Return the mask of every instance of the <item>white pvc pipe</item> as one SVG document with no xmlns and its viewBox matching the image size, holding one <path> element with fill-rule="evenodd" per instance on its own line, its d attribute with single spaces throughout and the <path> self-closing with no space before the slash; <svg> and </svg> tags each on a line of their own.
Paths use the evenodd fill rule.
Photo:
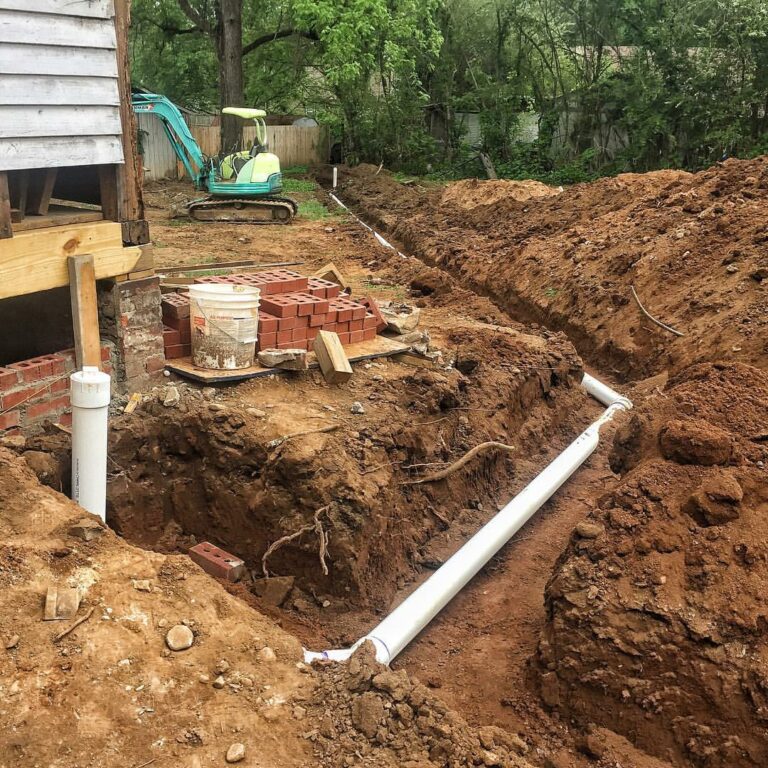
<svg viewBox="0 0 768 768">
<path fill-rule="evenodd" d="M 377 661 L 388 665 L 410 642 L 510 539 L 588 458 L 599 445 L 599 429 L 618 412 L 632 408 L 631 402 L 592 377 L 585 375 L 584 386 L 589 393 L 608 406 L 605 412 L 579 436 L 492 519 L 374 629 L 351 648 L 316 653 L 305 651 L 305 661 L 324 659 L 338 661 L 345 661 L 363 641 L 370 640 L 375 644 Z"/>
<path fill-rule="evenodd" d="M 336 166 L 334 166 L 333 169 L 333 189 L 337 189 L 338 174 L 338 170 Z"/>
<path fill-rule="evenodd" d="M 110 376 L 97 368 L 87 366 L 70 376 L 70 391 L 72 410 L 72 499 L 83 508 L 105 521 L 106 512 L 107 450 L 108 428 L 108 408 L 110 401 Z"/>
</svg>

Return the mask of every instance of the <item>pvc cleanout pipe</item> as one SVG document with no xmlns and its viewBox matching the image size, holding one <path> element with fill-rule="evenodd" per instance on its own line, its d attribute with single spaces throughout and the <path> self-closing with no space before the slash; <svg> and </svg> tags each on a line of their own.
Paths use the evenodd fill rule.
<svg viewBox="0 0 768 768">
<path fill-rule="evenodd" d="M 370 640 L 375 644 L 377 661 L 388 665 L 508 541 L 536 513 L 591 455 L 599 445 L 599 429 L 618 412 L 632 408 L 632 403 L 590 376 L 584 388 L 591 394 L 600 394 L 599 400 L 611 393 L 614 397 L 603 414 L 580 435 L 493 518 L 377 626 L 351 648 L 314 653 L 305 650 L 305 661 L 309 662 L 320 659 L 345 661 L 363 641 Z"/>
<path fill-rule="evenodd" d="M 338 170 L 337 166 L 333 166 L 333 189 L 337 189 L 338 175 Z"/>
<path fill-rule="evenodd" d="M 70 391 L 72 410 L 72 500 L 105 522 L 106 512 L 108 410 L 110 399 L 110 376 L 97 368 L 85 366 L 81 371 L 73 373 L 70 379 Z"/>
</svg>

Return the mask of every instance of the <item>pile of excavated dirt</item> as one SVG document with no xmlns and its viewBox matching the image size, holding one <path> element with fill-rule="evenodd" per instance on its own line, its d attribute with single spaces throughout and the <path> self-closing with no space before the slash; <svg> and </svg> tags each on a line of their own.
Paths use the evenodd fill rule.
<svg viewBox="0 0 768 768">
<path fill-rule="evenodd" d="M 768 359 L 768 257 L 764 254 L 768 233 L 768 159 L 762 158 L 746 161 L 731 160 L 694 175 L 677 171 L 622 175 L 574 186 L 555 196 L 517 200 L 514 195 L 501 196 L 493 204 L 474 206 L 478 193 L 470 187 L 468 208 L 458 203 L 461 193 L 401 184 L 384 172 L 375 175 L 367 165 L 341 171 L 340 199 L 398 240 L 407 252 L 458 277 L 467 286 L 487 296 L 518 319 L 526 318 L 566 332 L 585 359 L 609 371 L 637 379 L 668 368 L 677 371 L 692 363 L 720 359 L 740 361 L 764 367 Z M 632 286 L 650 314 L 685 334 L 679 338 L 653 324 L 641 311 L 631 293 Z M 397 256 L 388 257 L 391 269 L 397 269 Z"/>
<path fill-rule="evenodd" d="M 441 206 L 454 206 L 466 210 L 471 210 L 483 206 L 495 205 L 503 200 L 513 200 L 517 202 L 524 202 L 533 198 L 552 197 L 562 192 L 562 188 L 554 188 L 533 180 L 516 181 L 506 180 L 481 181 L 476 179 L 467 179 L 445 186 L 440 202 Z"/>
<path fill-rule="evenodd" d="M 695 365 L 670 381 L 666 389 L 643 403 L 617 435 L 610 461 L 623 480 L 597 503 L 589 517 L 577 526 L 546 590 L 548 621 L 539 650 L 543 698 L 547 704 L 580 723 L 595 723 L 623 734 L 639 747 L 678 766 L 709 768 L 754 768 L 768 764 L 768 677 L 764 661 L 768 652 L 767 570 L 768 552 L 768 373 L 749 366 L 734 363 Z"/>
<path fill-rule="evenodd" d="M 375 648 L 366 642 L 354 654 L 347 665 L 329 665 L 320 673 L 320 681 L 310 705 L 310 710 L 321 725 L 311 736 L 321 757 L 321 766 L 365 766 L 391 768 L 430 768 L 434 766 L 497 766 L 501 768 L 531 768 L 523 757 L 530 749 L 519 737 L 492 725 L 476 729 L 470 728 L 462 717 L 450 709 L 429 689 L 403 671 L 393 671 L 375 662 Z"/>
</svg>

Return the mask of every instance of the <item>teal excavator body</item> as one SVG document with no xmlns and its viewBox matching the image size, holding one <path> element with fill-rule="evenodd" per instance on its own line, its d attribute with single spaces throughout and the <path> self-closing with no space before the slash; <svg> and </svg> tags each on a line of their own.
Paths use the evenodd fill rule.
<svg viewBox="0 0 768 768">
<path fill-rule="evenodd" d="M 254 223 L 288 223 L 295 216 L 298 206 L 294 200 L 280 196 L 282 189 L 282 176 L 279 158 L 268 151 L 264 111 L 255 109 L 227 107 L 222 112 L 254 121 L 256 128 L 255 141 L 250 149 L 223 153 L 213 158 L 205 156 L 178 108 L 167 98 L 158 94 L 138 93 L 132 96 L 132 105 L 136 114 L 151 114 L 160 120 L 170 144 L 197 189 L 208 193 L 207 197 L 190 202 L 187 211 L 190 217 L 197 220 Z"/>
</svg>

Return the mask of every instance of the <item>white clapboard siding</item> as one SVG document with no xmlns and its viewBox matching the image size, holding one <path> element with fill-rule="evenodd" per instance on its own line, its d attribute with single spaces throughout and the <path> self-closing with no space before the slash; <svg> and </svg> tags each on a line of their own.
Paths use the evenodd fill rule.
<svg viewBox="0 0 768 768">
<path fill-rule="evenodd" d="M 119 104 L 117 79 L 96 77 L 73 77 L 8 75 L 2 77 L 0 84 L 0 105 L 89 105 L 94 104 L 115 106 Z"/>
<path fill-rule="evenodd" d="M 116 57 L 114 50 L 105 48 L 68 48 L 60 46 L 50 46 L 8 43 L 0 43 L 0 75 L 7 74 L 74 76 L 86 77 L 91 76 L 116 78 L 118 74 Z"/>
<path fill-rule="evenodd" d="M 123 162 L 119 108 L 118 72 L 113 0 L 0 0 L 0 171 L 114 163 Z"/>
<path fill-rule="evenodd" d="M 75 141 L 70 137 L 33 138 L 18 138 L 0 140 L 0 171 L 17 170 L 31 168 L 40 168 L 119 163 L 123 162 L 122 144 L 120 136 L 78 136 Z"/>
<path fill-rule="evenodd" d="M 116 45 L 116 33 L 114 23 L 111 19 L 95 19 L 61 15 L 32 13 L 26 10 L 20 11 L 12 11 L 0 10 L 0 42 L 37 44 L 44 45 L 76 46 L 115 49 Z"/>
<path fill-rule="evenodd" d="M 89 135 L 119 135 L 121 131 L 120 113 L 117 107 L 107 106 L 0 106 L 0 139 L 14 138 L 68 136 L 76 135 L 82 132 L 84 126 L 88 126 Z"/>
<path fill-rule="evenodd" d="M 19 10 L 37 13 L 46 13 L 93 18 L 112 18 L 114 14 L 114 5 L 113 0 L 0 0 L 0 10 Z"/>
</svg>

